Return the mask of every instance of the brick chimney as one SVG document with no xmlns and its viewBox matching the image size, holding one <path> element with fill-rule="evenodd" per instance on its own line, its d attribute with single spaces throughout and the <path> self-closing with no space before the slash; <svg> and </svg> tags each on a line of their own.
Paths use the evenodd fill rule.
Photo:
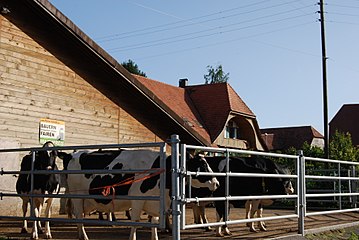
<svg viewBox="0 0 359 240">
<path fill-rule="evenodd" d="M 179 87 L 183 88 L 187 86 L 188 84 L 188 79 L 186 78 L 182 78 L 184 79 L 179 79 Z"/>
</svg>

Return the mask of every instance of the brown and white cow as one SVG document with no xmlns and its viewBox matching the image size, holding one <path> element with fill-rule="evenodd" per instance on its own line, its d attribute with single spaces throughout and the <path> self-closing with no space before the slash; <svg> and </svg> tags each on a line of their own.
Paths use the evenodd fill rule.
<svg viewBox="0 0 359 240">
<path fill-rule="evenodd" d="M 33 176 L 33 194 L 51 194 L 59 191 L 59 186 L 60 178 L 59 174 L 35 174 Z M 53 151 L 39 151 L 35 153 L 34 171 L 41 170 L 58 170 L 56 163 L 57 151 L 51 150 Z M 40 217 L 42 208 L 46 201 L 45 217 L 50 219 L 51 213 L 52 198 L 36 197 L 33 198 L 34 210 L 34 217 Z M 16 183 L 16 190 L 18 194 L 27 194 L 31 193 L 31 174 L 25 173 L 20 173 Z M 33 158 L 31 153 L 23 157 L 20 171 L 30 171 L 31 169 Z M 38 235 L 42 232 L 40 221 L 35 221 L 33 225 L 31 239 L 38 239 Z M 22 204 L 23 216 L 25 218 L 31 197 L 25 195 L 21 197 L 23 202 Z M 50 226 L 48 220 L 45 223 L 45 235 L 47 239 L 52 238 L 50 230 Z M 27 221 L 24 220 L 21 233 L 27 233 Z M 53 142 L 46 142 L 42 147 L 54 147 Z"/>
<path fill-rule="evenodd" d="M 108 189 L 110 195 L 144 196 L 160 196 L 159 175 L 153 176 L 144 180 L 136 181 L 143 177 L 143 174 L 126 173 L 120 174 L 93 174 L 85 173 L 83 174 L 68 174 L 68 186 L 70 194 L 93 195 L 101 195 L 106 186 L 115 186 Z M 160 156 L 159 152 L 147 150 L 114 150 L 115 151 L 77 152 L 73 153 L 67 167 L 68 170 L 113 169 L 129 170 L 142 169 L 155 169 L 160 167 Z M 152 216 L 154 220 L 158 219 L 160 209 L 160 205 L 159 201 L 141 200 L 105 199 L 72 199 L 73 207 L 73 213 L 77 219 L 82 219 L 84 215 L 96 210 L 104 212 L 123 211 L 131 208 L 131 219 L 136 222 L 140 221 L 141 212 L 143 211 Z M 218 186 L 218 182 L 216 178 L 211 176 L 193 176 L 192 182 L 192 186 L 206 188 L 212 191 L 216 190 Z M 203 157 L 197 156 L 187 160 L 187 167 L 189 171 L 213 172 Z M 165 196 L 166 210 L 170 207 L 171 173 L 170 168 L 171 164 L 170 157 L 166 157 L 166 190 Z M 89 240 L 82 223 L 78 225 L 78 231 L 79 239 Z M 136 240 L 136 227 L 132 227 L 129 239 Z M 158 240 L 157 230 L 153 227 L 151 237 L 152 240 Z M 125 182 L 131 178 L 135 180 L 129 184 L 118 185 L 118 183 Z M 149 175 L 150 173 L 144 174 Z"/>
</svg>

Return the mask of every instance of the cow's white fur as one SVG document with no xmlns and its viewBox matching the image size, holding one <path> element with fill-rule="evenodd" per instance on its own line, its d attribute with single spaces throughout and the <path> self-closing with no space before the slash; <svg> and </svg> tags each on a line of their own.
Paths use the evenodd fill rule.
<svg viewBox="0 0 359 240">
<path fill-rule="evenodd" d="M 269 199 L 258 199 L 254 200 L 247 200 L 245 204 L 246 214 L 245 213 L 246 219 L 247 219 L 253 218 L 256 212 L 257 214 L 257 218 L 262 218 L 263 216 L 263 207 L 259 207 L 260 205 L 263 206 L 268 206 L 273 204 L 273 200 Z M 289 182 L 287 187 L 286 185 L 285 190 L 285 192 L 290 195 L 294 193 L 294 189 L 291 182 Z M 266 229 L 264 221 L 258 221 L 258 226 L 262 231 L 266 231 Z M 247 225 L 250 229 L 251 232 L 257 232 L 257 231 L 254 226 L 254 222 L 249 222 L 251 223 L 247 223 Z"/>
<path fill-rule="evenodd" d="M 34 216 L 36 217 L 40 217 L 42 210 L 42 208 L 46 202 L 45 215 L 46 219 L 51 217 L 51 205 L 52 207 L 53 198 L 39 198 L 35 197 L 34 199 L 33 197 L 34 209 Z M 42 231 L 41 222 L 39 221 L 34 221 L 32 229 L 31 238 L 34 239 L 38 239 L 39 235 L 40 234 L 38 233 Z M 23 203 L 22 202 L 23 217 L 26 217 L 28 206 L 29 201 L 30 203 L 30 198 L 28 197 L 22 197 Z M 52 238 L 49 221 L 45 221 L 45 235 L 46 239 L 50 239 Z M 27 220 L 23 221 L 22 233 L 27 233 L 27 228 L 28 228 L 27 224 Z M 34 194 L 43 194 L 38 190 L 34 190 Z"/>
<path fill-rule="evenodd" d="M 93 199 L 72 199 L 73 205 L 73 213 L 77 219 L 82 219 L 84 215 L 96 210 L 105 212 L 118 211 L 123 211 L 132 208 L 131 217 L 132 221 L 140 221 L 140 217 L 143 210 L 149 215 L 153 216 L 152 221 L 158 221 L 160 206 L 159 201 L 133 200 L 115 200 L 111 203 L 106 205 L 98 203 Z M 109 166 L 109 170 L 117 163 L 123 164 L 123 169 L 150 169 L 153 163 L 160 154 L 157 152 L 146 150 L 125 150 L 115 159 L 112 162 Z M 87 195 L 92 178 L 89 179 L 85 178 L 84 174 L 68 174 L 68 185 L 70 194 L 83 194 Z M 144 193 L 141 192 L 140 187 L 143 181 L 134 182 L 130 188 L 128 195 L 131 196 L 160 196 L 160 190 L 158 186 L 159 179 L 156 187 Z M 69 163 L 68 170 L 80 170 L 81 166 L 79 162 L 79 158 L 82 152 L 77 152 L 73 154 L 73 158 Z M 84 240 L 88 240 L 83 224 L 78 224 L 78 229 L 79 239 Z M 165 202 L 167 210 L 170 205 L 170 200 L 169 191 L 167 188 L 165 192 L 166 195 Z M 131 228 L 130 240 L 136 240 L 136 227 Z M 152 229 L 151 240 L 158 240 L 157 231 L 156 229 Z M 211 184 L 206 183 L 206 187 L 212 184 L 217 184 L 214 186 L 218 186 L 218 180 L 212 180 Z M 197 181 L 193 181 L 192 184 L 196 185 Z M 140 178 L 137 175 L 135 179 Z M 215 187 L 210 187 L 215 190 Z"/>
</svg>

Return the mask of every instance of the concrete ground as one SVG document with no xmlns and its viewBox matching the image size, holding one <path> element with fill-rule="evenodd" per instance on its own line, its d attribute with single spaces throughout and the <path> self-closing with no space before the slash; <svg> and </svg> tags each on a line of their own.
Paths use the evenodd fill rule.
<svg viewBox="0 0 359 240">
<path fill-rule="evenodd" d="M 214 231 L 206 231 L 202 229 L 181 230 L 181 239 L 186 240 L 194 239 L 199 240 L 239 239 L 271 239 L 294 240 L 309 239 L 302 236 L 298 235 L 298 222 L 295 217 L 290 219 L 282 219 L 270 221 L 266 221 L 267 228 L 267 232 L 250 232 L 245 224 L 230 225 L 229 227 L 232 233 L 232 236 L 216 237 Z M 337 228 L 354 227 L 358 225 L 359 213 L 343 213 L 339 214 L 307 217 L 305 220 L 305 229 L 308 234 L 314 234 L 317 232 L 332 230 Z M 130 231 L 129 227 L 119 226 L 90 226 L 86 225 L 86 230 L 90 239 L 95 240 L 103 240 L 110 239 L 127 240 L 129 236 Z M 0 220 L 0 238 L 9 239 L 29 239 L 30 234 L 20 234 L 21 222 L 19 221 Z M 75 224 L 54 222 L 53 221 L 51 230 L 54 239 L 63 240 L 77 239 L 77 229 Z M 276 216 L 289 214 L 293 214 L 293 211 L 283 210 L 275 210 L 265 210 L 265 216 Z M 137 240 L 143 240 L 150 239 L 150 229 L 142 228 L 138 230 Z M 244 209 L 236 209 L 231 212 L 230 219 L 242 219 L 244 215 Z M 215 220 L 215 216 L 214 209 L 210 207 L 207 212 L 210 222 Z M 160 240 L 171 240 L 172 236 L 167 233 L 159 233 Z M 192 225 L 192 214 L 189 208 L 188 213 L 187 223 Z M 122 221 L 126 221 L 123 213 L 118 213 L 117 218 Z M 146 221 L 146 217 L 144 214 L 143 221 Z M 65 217 L 63 215 L 54 217 Z M 40 235 L 40 239 L 45 237 Z M 97 216 L 91 216 L 92 219 Z"/>
</svg>

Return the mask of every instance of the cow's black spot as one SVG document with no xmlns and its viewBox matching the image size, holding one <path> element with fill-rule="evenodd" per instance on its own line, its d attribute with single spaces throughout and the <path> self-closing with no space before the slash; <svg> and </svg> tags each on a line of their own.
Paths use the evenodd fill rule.
<svg viewBox="0 0 359 240">
<path fill-rule="evenodd" d="M 157 182 L 159 182 L 158 180 L 160 179 L 160 175 L 156 175 L 152 177 L 143 181 L 141 184 L 140 189 L 141 192 L 144 193 L 156 187 Z M 170 171 L 171 165 L 171 158 L 170 156 L 166 158 L 166 188 L 169 189 L 171 188 L 171 175 Z M 152 168 L 160 168 L 160 156 L 158 156 L 152 165 L 151 169 Z M 159 187 L 160 187 L 159 183 L 158 186 Z"/>
<path fill-rule="evenodd" d="M 128 192 L 132 184 L 128 184 L 120 186 L 116 186 L 116 184 L 119 184 L 124 182 L 124 181 L 132 179 L 134 176 L 134 174 L 124 174 L 126 175 L 120 174 L 107 174 L 109 175 L 101 176 L 99 175 L 95 177 L 91 183 L 90 182 L 89 193 L 91 195 L 102 195 L 102 193 L 105 188 L 105 187 L 110 186 L 109 199 L 96 199 L 95 201 L 99 203 L 105 204 L 109 204 L 113 199 L 110 197 L 114 195 L 112 194 L 119 195 L 128 195 Z M 117 169 L 122 169 L 122 164 L 117 164 Z"/>
<path fill-rule="evenodd" d="M 123 164 L 121 163 L 116 163 L 113 167 L 113 169 L 122 169 L 123 168 Z"/>
<path fill-rule="evenodd" d="M 116 150 L 112 151 L 99 151 L 88 153 L 82 153 L 79 160 L 81 167 L 82 170 L 99 169 L 108 169 L 108 166 L 115 158 L 119 156 L 122 151 L 123 150 Z M 90 178 L 92 174 L 85 174 L 85 178 Z"/>
<path fill-rule="evenodd" d="M 143 181 L 142 182 L 140 188 L 141 192 L 144 193 L 154 188 L 156 185 L 160 177 L 160 175 L 157 175 Z M 160 157 L 158 156 L 152 165 L 151 169 L 152 168 L 159 168 L 160 166 Z"/>
</svg>

